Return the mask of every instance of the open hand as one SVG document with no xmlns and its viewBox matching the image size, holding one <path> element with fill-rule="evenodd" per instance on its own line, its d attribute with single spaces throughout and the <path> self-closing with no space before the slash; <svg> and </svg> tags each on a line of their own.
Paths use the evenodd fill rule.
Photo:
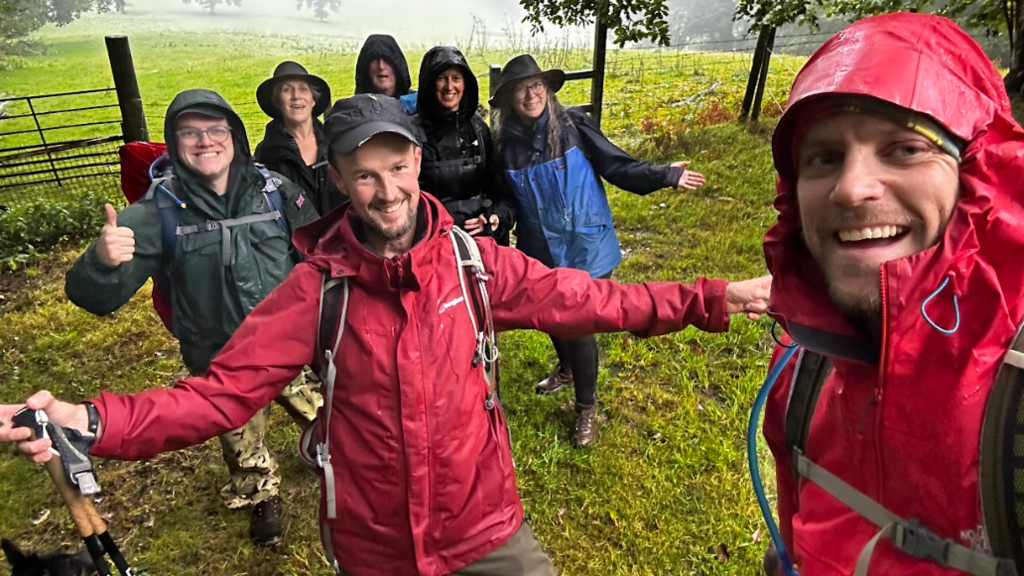
<svg viewBox="0 0 1024 576">
<path fill-rule="evenodd" d="M 697 188 L 705 183 L 705 177 L 701 173 L 685 169 L 691 163 L 688 161 L 681 161 L 671 164 L 671 166 L 684 168 L 683 172 L 677 184 L 677 187 L 692 190 Z"/>
<path fill-rule="evenodd" d="M 106 214 L 106 221 L 102 229 L 96 245 L 96 254 L 101 263 L 110 268 L 115 268 L 121 264 L 132 260 L 135 252 L 135 242 L 133 229 L 125 227 L 119 227 L 117 223 L 117 214 L 111 204 L 107 203 L 104 207 Z"/>
<path fill-rule="evenodd" d="M 766 275 L 758 278 L 737 282 L 730 282 L 726 288 L 727 312 L 730 314 L 747 313 L 748 318 L 755 320 L 759 319 L 761 314 L 767 312 L 770 298 L 772 275 Z"/>
</svg>

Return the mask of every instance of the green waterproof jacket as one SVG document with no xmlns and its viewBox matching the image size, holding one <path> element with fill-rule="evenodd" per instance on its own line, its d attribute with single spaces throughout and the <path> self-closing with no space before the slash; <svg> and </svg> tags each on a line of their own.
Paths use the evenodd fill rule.
<svg viewBox="0 0 1024 576">
<path fill-rule="evenodd" d="M 66 276 L 65 292 L 73 303 L 97 315 L 109 314 L 124 305 L 149 278 L 163 269 L 170 280 L 174 330 L 187 368 L 194 374 L 202 373 L 249 312 L 283 281 L 300 258 L 278 221 L 271 219 L 177 236 L 173 257 L 165 260 L 158 200 L 146 197 L 118 213 L 118 225 L 133 229 L 136 243 L 133 259 L 115 268 L 108 268 L 97 258 L 95 242 L 78 258 Z M 274 211 L 262 192 L 267 181 L 254 166 L 243 123 L 223 98 L 210 90 L 186 90 L 173 100 L 165 118 L 165 137 L 173 168 L 172 191 L 187 206 L 177 211 L 179 228 Z M 218 196 L 178 158 L 174 134 L 175 118 L 187 110 L 226 118 L 232 130 L 234 152 L 227 194 Z M 300 188 L 275 172 L 270 174 L 281 181 L 278 187 L 290 231 L 318 219 L 313 203 L 305 199 Z"/>
</svg>

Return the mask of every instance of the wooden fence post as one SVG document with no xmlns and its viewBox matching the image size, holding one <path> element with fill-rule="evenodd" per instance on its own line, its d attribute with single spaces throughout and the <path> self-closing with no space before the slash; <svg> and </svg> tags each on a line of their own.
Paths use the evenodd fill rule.
<svg viewBox="0 0 1024 576">
<path fill-rule="evenodd" d="M 489 68 L 489 85 L 488 89 L 489 93 L 489 98 L 494 96 L 500 82 L 501 66 L 496 64 L 491 64 Z M 489 107 L 490 123 L 492 129 L 494 129 L 497 111 L 494 107 Z"/>
<path fill-rule="evenodd" d="M 144 141 L 149 141 L 149 134 L 141 97 L 127 36 L 120 35 L 106 36 L 105 40 L 122 118 L 122 131 L 125 142 Z"/>
<path fill-rule="evenodd" d="M 751 121 L 757 122 L 761 111 L 763 95 L 766 87 L 766 81 L 768 73 L 772 50 L 773 50 L 776 30 L 773 26 L 770 31 L 766 44 L 765 52 L 762 61 L 758 84 L 750 114 Z"/>
<path fill-rule="evenodd" d="M 769 38 L 774 38 L 774 28 L 762 28 L 759 34 L 757 44 L 753 56 L 751 69 L 748 77 L 748 81 L 742 105 L 742 111 L 740 117 L 741 122 L 747 120 L 750 114 L 752 106 L 762 78 L 762 69 L 767 69 L 767 60 L 770 52 L 769 43 Z"/>
<path fill-rule="evenodd" d="M 591 116 L 600 128 L 602 113 L 604 84 L 606 64 L 606 47 L 608 27 L 602 16 L 604 15 L 599 13 L 596 17 L 596 24 L 591 95 L 591 103 L 592 107 Z M 602 10 L 607 10 L 607 3 L 601 3 Z"/>
</svg>

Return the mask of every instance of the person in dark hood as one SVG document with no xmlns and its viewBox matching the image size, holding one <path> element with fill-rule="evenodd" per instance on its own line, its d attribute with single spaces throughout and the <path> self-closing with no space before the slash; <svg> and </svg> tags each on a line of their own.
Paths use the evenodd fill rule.
<svg viewBox="0 0 1024 576">
<path fill-rule="evenodd" d="M 286 61 L 277 66 L 272 77 L 261 83 L 255 94 L 261 108 L 272 120 L 267 124 L 263 140 L 256 146 L 255 155 L 256 160 L 300 186 L 321 215 L 325 215 L 343 203 L 343 197 L 334 186 L 327 172 L 327 152 L 324 142 L 323 123 L 317 118 L 329 107 L 331 100 L 330 88 L 323 79 L 307 73 L 306 69 L 296 62 Z"/>
<path fill-rule="evenodd" d="M 381 94 L 397 98 L 409 114 L 415 113 L 417 96 L 411 85 L 411 77 L 405 56 L 394 37 L 383 34 L 371 34 L 364 43 L 357 58 L 355 74 L 356 94 Z"/>
<path fill-rule="evenodd" d="M 184 363 L 192 375 L 201 375 L 252 309 L 283 281 L 301 258 L 291 242 L 289 231 L 318 219 L 317 212 L 298 187 L 277 173 L 262 173 L 251 157 L 244 124 L 222 96 L 209 90 L 195 89 L 178 93 L 167 110 L 164 130 L 171 169 L 163 175 L 175 202 L 152 193 L 116 214 L 110 203 L 105 206 L 107 221 L 98 239 L 78 258 L 66 275 L 65 291 L 72 302 L 94 314 L 106 315 L 120 308 L 155 274 L 165 275 L 172 305 L 174 333 L 180 344 Z M 256 544 L 271 545 L 281 540 L 278 464 L 263 443 L 270 406 L 266 406 L 242 427 L 221 436 L 224 459 L 230 470 L 230 480 L 220 493 L 231 509 L 253 506 L 249 535 Z M 287 388 L 277 399 L 301 425 L 313 421 L 320 395 L 300 383 Z M 162 229 L 171 209 L 177 231 L 167 240 Z M 186 429 L 190 422 L 179 422 Z"/>
<path fill-rule="evenodd" d="M 476 112 L 479 102 L 479 91 L 477 81 L 462 53 L 453 46 L 437 46 L 424 55 L 419 74 L 420 95 L 418 99 L 416 120 L 420 129 L 423 154 L 419 181 L 422 189 L 436 196 L 452 216 L 456 224 L 474 235 L 492 236 L 502 245 L 508 245 L 514 217 L 514 207 L 505 187 L 493 148 L 490 130 Z"/>
</svg>

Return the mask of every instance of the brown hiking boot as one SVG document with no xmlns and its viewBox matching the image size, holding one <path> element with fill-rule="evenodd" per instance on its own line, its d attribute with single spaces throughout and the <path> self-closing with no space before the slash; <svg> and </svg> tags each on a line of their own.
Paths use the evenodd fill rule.
<svg viewBox="0 0 1024 576">
<path fill-rule="evenodd" d="M 547 377 L 536 384 L 536 392 L 543 395 L 550 394 L 568 386 L 573 383 L 573 378 L 571 370 L 565 369 L 560 365 Z"/>
<path fill-rule="evenodd" d="M 280 496 L 274 496 L 266 500 L 254 505 L 250 521 L 249 532 L 249 537 L 254 544 L 262 546 L 274 546 L 282 541 L 282 526 L 280 518 L 282 506 Z"/>
<path fill-rule="evenodd" d="M 577 406 L 576 411 L 577 415 L 574 432 L 572 440 L 574 445 L 578 447 L 586 447 L 592 444 L 596 440 L 597 430 L 597 417 L 598 413 L 596 402 L 594 405 L 584 408 Z"/>
</svg>

